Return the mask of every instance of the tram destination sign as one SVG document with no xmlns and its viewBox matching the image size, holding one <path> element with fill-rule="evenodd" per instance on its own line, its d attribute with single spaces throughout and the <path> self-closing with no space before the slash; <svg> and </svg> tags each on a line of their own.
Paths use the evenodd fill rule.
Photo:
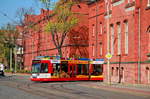
<svg viewBox="0 0 150 99">
<path fill-rule="evenodd" d="M 60 63 L 60 60 L 51 60 L 51 63 Z"/>
<path fill-rule="evenodd" d="M 70 60 L 72 61 L 68 61 L 68 63 L 73 64 L 88 64 L 88 61 L 75 60 Z"/>
</svg>

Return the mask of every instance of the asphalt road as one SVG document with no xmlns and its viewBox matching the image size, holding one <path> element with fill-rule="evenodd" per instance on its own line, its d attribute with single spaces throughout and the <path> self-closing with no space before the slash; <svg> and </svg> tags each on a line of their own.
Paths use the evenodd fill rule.
<svg viewBox="0 0 150 99">
<path fill-rule="evenodd" d="M 96 82 L 85 82 L 81 81 L 73 82 L 51 82 L 41 83 L 33 82 L 29 80 L 29 76 L 24 76 L 14 75 L 12 76 L 0 77 L 0 99 L 150 99 L 150 95 L 146 94 L 142 94 L 130 91 L 125 91 L 115 90 L 107 88 L 93 88 L 91 85 L 98 83 Z"/>
</svg>

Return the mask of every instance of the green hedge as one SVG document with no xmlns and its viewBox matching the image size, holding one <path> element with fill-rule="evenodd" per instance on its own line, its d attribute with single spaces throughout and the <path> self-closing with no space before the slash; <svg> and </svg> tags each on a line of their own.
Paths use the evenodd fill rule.
<svg viewBox="0 0 150 99">
<path fill-rule="evenodd" d="M 17 73 L 31 73 L 31 71 L 27 70 L 17 70 Z M 5 70 L 5 72 L 9 72 L 7 73 L 13 72 L 10 70 Z"/>
</svg>

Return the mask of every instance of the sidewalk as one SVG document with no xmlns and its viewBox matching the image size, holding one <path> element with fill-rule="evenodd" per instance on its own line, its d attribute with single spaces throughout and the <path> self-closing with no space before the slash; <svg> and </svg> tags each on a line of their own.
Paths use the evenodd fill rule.
<svg viewBox="0 0 150 99">
<path fill-rule="evenodd" d="M 130 92 L 142 93 L 145 94 L 150 95 L 150 85 L 138 84 L 129 84 L 117 83 L 113 83 L 109 84 L 104 82 L 95 82 L 91 83 L 86 84 L 88 85 L 79 84 L 82 86 L 94 88 L 97 88 L 111 91 L 115 91 Z"/>
<path fill-rule="evenodd" d="M 5 75 L 8 76 L 18 75 L 21 76 L 30 76 L 32 74 L 28 73 L 11 73 L 5 72 Z"/>
</svg>

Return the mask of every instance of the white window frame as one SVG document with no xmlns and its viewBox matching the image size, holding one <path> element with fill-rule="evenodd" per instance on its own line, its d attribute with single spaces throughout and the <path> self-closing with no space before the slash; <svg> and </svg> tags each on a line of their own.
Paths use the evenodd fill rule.
<svg viewBox="0 0 150 99">
<path fill-rule="evenodd" d="M 122 54 L 121 53 L 121 23 L 119 23 L 121 22 L 117 23 L 117 27 L 118 39 L 118 55 Z"/>
<path fill-rule="evenodd" d="M 124 23 L 125 27 L 125 54 L 128 54 L 128 47 L 129 49 L 128 45 L 129 47 L 128 38 L 129 33 L 128 29 L 129 31 L 128 27 L 129 29 L 128 22 L 129 21 L 125 21 Z"/>
<path fill-rule="evenodd" d="M 147 6 L 150 7 L 150 0 L 147 0 Z"/>
<path fill-rule="evenodd" d="M 125 0 L 121 0 L 112 4 L 113 6 L 117 6 L 125 2 Z"/>
<path fill-rule="evenodd" d="M 128 0 L 128 3 L 130 3 L 130 0 Z"/>
<path fill-rule="evenodd" d="M 112 25 L 114 24 L 110 25 L 111 35 L 111 54 L 114 55 L 114 25 Z"/>
<path fill-rule="evenodd" d="M 102 56 L 103 52 L 103 48 L 101 47 L 103 47 L 101 43 L 100 45 L 100 56 Z"/>
<path fill-rule="evenodd" d="M 93 44 L 92 48 L 92 52 L 94 52 L 92 54 L 94 58 L 95 55 L 95 46 Z"/>
<path fill-rule="evenodd" d="M 103 23 L 100 23 L 100 33 L 101 35 L 103 31 L 102 24 Z"/>
</svg>

